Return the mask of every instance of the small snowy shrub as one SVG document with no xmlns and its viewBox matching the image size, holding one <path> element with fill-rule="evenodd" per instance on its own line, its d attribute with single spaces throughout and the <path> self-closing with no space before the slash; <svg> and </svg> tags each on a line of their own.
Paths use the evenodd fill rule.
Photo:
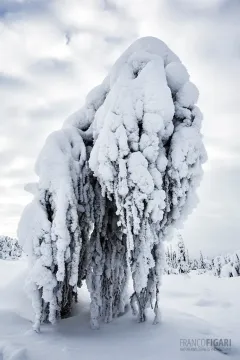
<svg viewBox="0 0 240 360">
<path fill-rule="evenodd" d="M 17 239 L 13 239 L 7 236 L 0 236 L 0 259 L 7 260 L 15 260 L 21 257 L 22 253 L 22 251 L 21 247 L 18 242 Z"/>
<path fill-rule="evenodd" d="M 34 195 L 33 201 L 24 211 L 19 227 L 19 238 L 31 260 L 28 283 L 36 315 L 35 328 L 39 328 L 41 322 L 46 321 L 54 322 L 59 318 L 69 314 L 82 280 L 86 279 L 91 299 L 91 325 L 96 328 L 101 320 L 108 322 L 123 312 L 129 299 L 126 290 L 129 277 L 132 276 L 133 290 L 130 299 L 133 312 L 141 323 L 146 320 L 146 307 L 151 306 L 155 314 L 155 322 L 159 321 L 159 292 L 164 263 L 163 241 L 174 227 L 179 227 L 196 204 L 195 190 L 202 176 L 202 163 L 207 159 L 200 132 L 202 116 L 197 106 L 198 92 L 194 84 L 190 83 L 188 72 L 177 56 L 162 42 L 155 38 L 142 38 L 132 44 L 117 61 L 103 82 L 89 93 L 83 108 L 69 118 L 62 129 L 50 135 L 37 162 L 36 171 L 39 177 L 38 184 L 27 187 Z"/>
</svg>

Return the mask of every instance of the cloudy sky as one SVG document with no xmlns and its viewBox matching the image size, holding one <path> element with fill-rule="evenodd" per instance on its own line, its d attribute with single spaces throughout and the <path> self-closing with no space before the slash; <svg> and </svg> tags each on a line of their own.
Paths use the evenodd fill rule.
<svg viewBox="0 0 240 360">
<path fill-rule="evenodd" d="M 183 234 L 191 253 L 198 253 L 201 248 L 204 253 L 210 255 L 240 249 L 240 213 L 239 209 L 240 191 L 240 86 L 240 0 L 234 0 L 50 0 L 0 0 L 0 212 L 0 234 L 16 236 L 17 224 L 23 207 L 31 200 L 31 196 L 24 192 L 23 187 L 25 183 L 36 179 L 34 173 L 34 163 L 47 135 L 54 130 L 60 128 L 65 118 L 81 106 L 88 91 L 94 86 L 100 83 L 113 63 L 134 40 L 142 36 L 156 36 L 165 42 L 182 60 L 200 91 L 199 105 L 204 114 L 203 132 L 209 160 L 205 168 L 205 175 L 199 190 L 200 204 L 186 225 Z"/>
</svg>

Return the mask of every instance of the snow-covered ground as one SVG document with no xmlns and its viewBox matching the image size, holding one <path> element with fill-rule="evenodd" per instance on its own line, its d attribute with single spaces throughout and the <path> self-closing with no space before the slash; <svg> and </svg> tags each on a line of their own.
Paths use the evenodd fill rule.
<svg viewBox="0 0 240 360">
<path fill-rule="evenodd" d="M 146 323 L 138 324 L 130 312 L 108 324 L 103 324 L 100 330 L 91 330 L 89 323 L 89 304 L 88 293 L 83 289 L 80 294 L 80 301 L 73 317 L 63 320 L 55 326 L 47 325 L 43 326 L 40 334 L 33 332 L 31 326 L 32 311 L 30 302 L 26 297 L 23 290 L 23 285 L 27 266 L 25 261 L 6 261 L 0 260 L 0 360 L 20 360 L 29 359 L 33 360 L 64 359 L 95 360 L 99 359 L 108 360 L 112 359 L 117 360 L 142 360 L 223 359 L 227 356 L 233 358 L 240 359 L 240 313 L 239 292 L 240 278 L 218 278 L 208 275 L 164 275 L 162 290 L 162 323 L 154 326 L 151 322 L 151 317 Z M 231 338 L 232 344 L 231 351 L 226 355 L 219 351 L 180 351 L 180 339 L 204 339 L 206 338 Z"/>
</svg>

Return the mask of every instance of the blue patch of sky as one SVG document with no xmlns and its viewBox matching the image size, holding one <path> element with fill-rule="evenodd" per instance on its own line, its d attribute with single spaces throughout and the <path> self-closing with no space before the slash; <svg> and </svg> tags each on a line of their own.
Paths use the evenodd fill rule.
<svg viewBox="0 0 240 360">
<path fill-rule="evenodd" d="M 0 19 L 4 18 L 10 14 L 15 14 L 24 12 L 25 13 L 32 14 L 44 12 L 48 9 L 52 1 L 53 0 L 27 0 L 23 1 L 9 0 L 1 0 L 0 3 Z"/>
</svg>

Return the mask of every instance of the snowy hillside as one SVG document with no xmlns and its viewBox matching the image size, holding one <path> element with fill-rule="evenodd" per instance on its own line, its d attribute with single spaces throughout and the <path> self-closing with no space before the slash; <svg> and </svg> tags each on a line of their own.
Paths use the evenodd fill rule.
<svg viewBox="0 0 240 360">
<path fill-rule="evenodd" d="M 130 313 L 113 321 L 111 324 L 103 325 L 100 331 L 91 329 L 89 323 L 89 296 L 87 291 L 81 292 L 81 300 L 72 317 L 64 320 L 54 326 L 50 325 L 43 325 L 40 334 L 33 332 L 32 325 L 30 321 L 33 317 L 31 305 L 23 291 L 23 280 L 25 276 L 26 264 L 23 260 L 12 262 L 0 260 L 0 360 L 13 360 L 72 359 L 94 360 L 98 359 L 111 360 L 133 359 L 144 360 L 168 360 L 203 359 L 216 360 L 224 359 L 221 349 L 209 351 L 180 351 L 180 339 L 227 338 L 231 338 L 232 346 L 229 356 L 239 360 L 240 354 L 239 323 L 237 315 L 240 311 L 240 307 L 238 299 L 239 278 L 228 279 L 205 275 L 198 276 L 178 275 L 177 280 L 175 275 L 164 276 L 161 296 L 162 314 L 162 323 L 154 326 L 150 320 L 145 323 L 138 325 Z"/>
</svg>

